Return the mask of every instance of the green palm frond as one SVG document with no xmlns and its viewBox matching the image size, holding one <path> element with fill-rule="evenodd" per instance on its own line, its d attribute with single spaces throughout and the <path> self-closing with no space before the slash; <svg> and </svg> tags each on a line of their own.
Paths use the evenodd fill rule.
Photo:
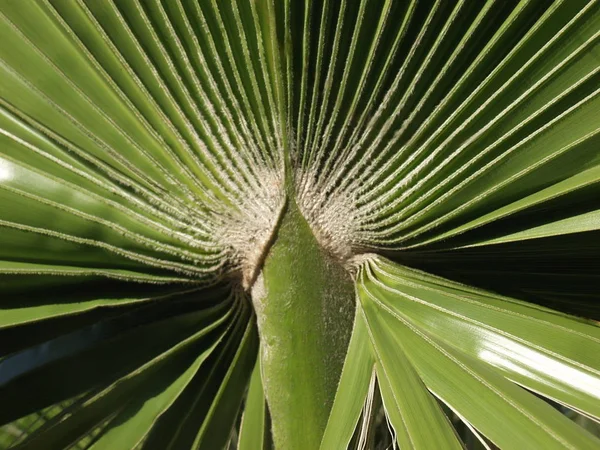
<svg viewBox="0 0 600 450">
<path fill-rule="evenodd" d="M 600 305 L 600 0 L 428 0 L 5 0 L 0 2 L 0 448 L 39 449 L 227 449 L 536 448 L 594 449 L 600 447 Z"/>
</svg>

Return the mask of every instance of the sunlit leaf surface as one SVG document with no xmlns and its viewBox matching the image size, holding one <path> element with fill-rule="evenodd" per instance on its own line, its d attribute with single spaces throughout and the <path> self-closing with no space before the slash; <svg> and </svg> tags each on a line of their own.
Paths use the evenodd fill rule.
<svg viewBox="0 0 600 450">
<path fill-rule="evenodd" d="M 0 2 L 0 448 L 43 449 L 352 449 L 415 448 L 598 449 L 600 415 L 600 122 L 600 0 L 319 0 L 4 0 Z"/>
</svg>

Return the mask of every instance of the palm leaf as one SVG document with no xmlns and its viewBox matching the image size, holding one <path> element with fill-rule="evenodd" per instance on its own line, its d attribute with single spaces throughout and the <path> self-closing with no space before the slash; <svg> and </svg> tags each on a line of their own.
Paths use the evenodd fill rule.
<svg viewBox="0 0 600 450">
<path fill-rule="evenodd" d="M 600 311 L 597 300 L 600 215 L 600 2 L 593 0 L 516 1 L 272 0 L 130 0 L 7 0 L 0 6 L 0 423 L 11 436 L 0 444 L 20 448 L 268 448 L 303 449 L 407 447 L 598 448 L 593 423 L 600 420 Z"/>
</svg>

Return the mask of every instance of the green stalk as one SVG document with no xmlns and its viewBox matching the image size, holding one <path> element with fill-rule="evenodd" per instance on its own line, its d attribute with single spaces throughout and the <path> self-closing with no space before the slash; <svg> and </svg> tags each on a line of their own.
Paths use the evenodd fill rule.
<svg viewBox="0 0 600 450">
<path fill-rule="evenodd" d="M 354 293 L 350 277 L 338 261 L 324 252 L 321 248 L 293 198 L 288 197 L 288 203 L 273 244 L 265 260 L 263 270 L 253 287 L 252 296 L 257 315 L 261 344 L 261 366 L 265 393 L 272 420 L 274 442 L 277 449 L 294 450 L 318 449 L 332 405 L 349 340 L 354 312 Z"/>
</svg>

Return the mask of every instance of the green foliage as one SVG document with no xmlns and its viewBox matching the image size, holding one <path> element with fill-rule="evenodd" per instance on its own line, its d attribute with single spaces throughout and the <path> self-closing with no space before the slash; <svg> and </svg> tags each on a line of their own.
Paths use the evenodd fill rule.
<svg viewBox="0 0 600 450">
<path fill-rule="evenodd" d="M 0 449 L 264 449 L 503 448 L 600 448 L 600 265 L 600 0 L 428 0 L 5 0 L 0 3 Z"/>
</svg>

